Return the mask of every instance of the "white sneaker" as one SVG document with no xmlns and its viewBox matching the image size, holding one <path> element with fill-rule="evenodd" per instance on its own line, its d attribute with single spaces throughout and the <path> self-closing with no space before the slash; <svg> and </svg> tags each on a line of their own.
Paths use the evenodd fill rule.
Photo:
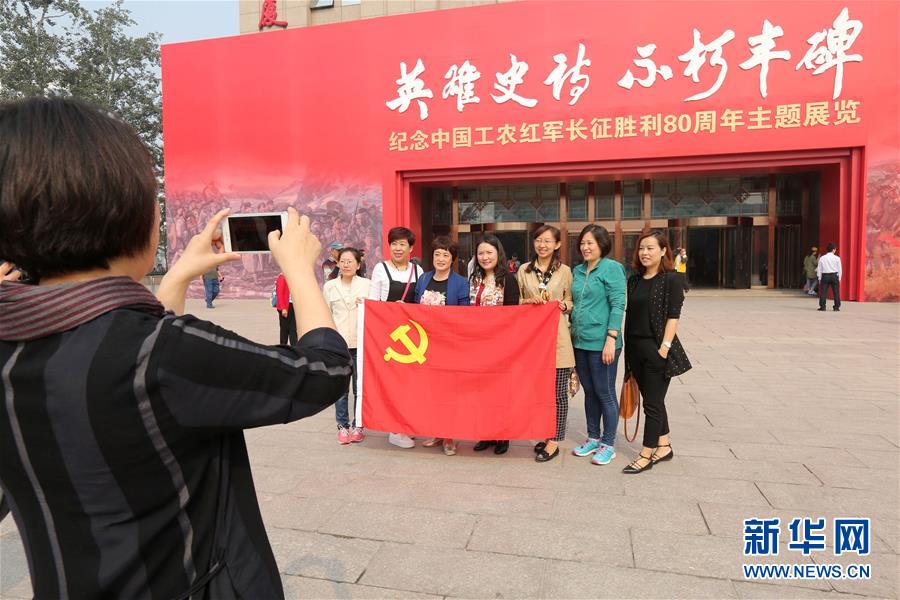
<svg viewBox="0 0 900 600">
<path fill-rule="evenodd" d="M 390 444 L 406 449 L 413 448 L 415 444 L 414 440 L 410 437 L 404 434 L 394 433 L 390 433 L 388 440 Z"/>
</svg>

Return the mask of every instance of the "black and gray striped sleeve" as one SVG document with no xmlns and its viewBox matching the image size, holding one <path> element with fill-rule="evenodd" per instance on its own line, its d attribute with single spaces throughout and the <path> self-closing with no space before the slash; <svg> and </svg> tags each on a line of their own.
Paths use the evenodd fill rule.
<svg viewBox="0 0 900 600">
<path fill-rule="evenodd" d="M 182 317 L 165 317 L 157 328 L 158 340 L 151 341 L 153 349 L 148 356 L 147 388 L 157 392 L 176 422 L 184 428 L 242 429 L 293 421 L 312 415 L 333 404 L 348 388 L 351 366 L 347 344 L 334 329 L 320 328 L 306 333 L 295 347 L 261 345 L 208 322 L 187 315 Z"/>
</svg>

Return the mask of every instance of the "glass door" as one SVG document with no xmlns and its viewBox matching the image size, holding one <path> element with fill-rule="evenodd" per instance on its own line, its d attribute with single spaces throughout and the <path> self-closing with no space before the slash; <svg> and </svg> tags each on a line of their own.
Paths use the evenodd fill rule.
<svg viewBox="0 0 900 600">
<path fill-rule="evenodd" d="M 720 229 L 722 246 L 721 279 L 723 287 L 737 289 L 749 289 L 751 280 L 752 258 L 752 226 L 739 225 Z"/>
</svg>

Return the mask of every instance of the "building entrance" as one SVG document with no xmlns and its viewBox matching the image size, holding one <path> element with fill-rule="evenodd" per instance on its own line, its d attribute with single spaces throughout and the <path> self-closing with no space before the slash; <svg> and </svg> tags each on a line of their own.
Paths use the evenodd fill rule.
<svg viewBox="0 0 900 600">
<path fill-rule="evenodd" d="M 689 229 L 688 233 L 687 248 L 689 248 L 689 258 L 687 267 L 689 280 L 694 287 L 719 287 L 721 279 L 719 256 L 722 229 L 702 227 Z"/>
<path fill-rule="evenodd" d="M 642 232 L 658 229 L 666 232 L 673 248 L 685 247 L 688 255 L 687 277 L 693 286 L 744 289 L 755 287 L 801 288 L 803 284 L 802 261 L 810 245 L 818 244 L 820 176 L 816 171 L 702 176 L 669 174 L 644 179 L 610 178 L 583 181 L 519 182 L 512 184 L 427 185 L 415 190 L 421 201 L 423 242 L 421 252 L 425 265 L 430 266 L 430 243 L 436 235 L 450 235 L 460 245 L 458 271 L 465 274 L 479 236 L 488 231 L 499 236 L 509 260 L 529 261 L 532 253 L 530 233 L 541 224 L 553 224 L 562 231 L 561 259 L 572 267 L 582 262 L 576 240 L 583 226 L 597 222 L 609 231 L 613 241 L 612 257 L 622 263 L 630 274 L 635 245 Z"/>
<path fill-rule="evenodd" d="M 692 286 L 743 289 L 749 288 L 754 278 L 753 266 L 752 242 L 753 230 L 752 225 L 738 224 L 719 227 L 688 227 L 686 247 L 688 253 L 687 276 Z M 756 281 L 760 281 L 760 275 L 757 271 Z M 761 279 L 765 279 L 764 272 Z"/>
</svg>

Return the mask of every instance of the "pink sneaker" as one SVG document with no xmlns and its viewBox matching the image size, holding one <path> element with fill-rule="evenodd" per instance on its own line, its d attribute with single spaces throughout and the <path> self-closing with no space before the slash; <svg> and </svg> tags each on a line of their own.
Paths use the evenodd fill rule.
<svg viewBox="0 0 900 600">
<path fill-rule="evenodd" d="M 357 443 L 361 442 L 365 439 L 365 435 L 363 430 L 361 427 L 357 427 L 352 430 L 350 437 L 350 442 Z"/>
<path fill-rule="evenodd" d="M 351 443 L 351 433 L 348 428 L 340 427 L 338 431 L 337 439 L 339 444 L 345 445 Z"/>
</svg>

